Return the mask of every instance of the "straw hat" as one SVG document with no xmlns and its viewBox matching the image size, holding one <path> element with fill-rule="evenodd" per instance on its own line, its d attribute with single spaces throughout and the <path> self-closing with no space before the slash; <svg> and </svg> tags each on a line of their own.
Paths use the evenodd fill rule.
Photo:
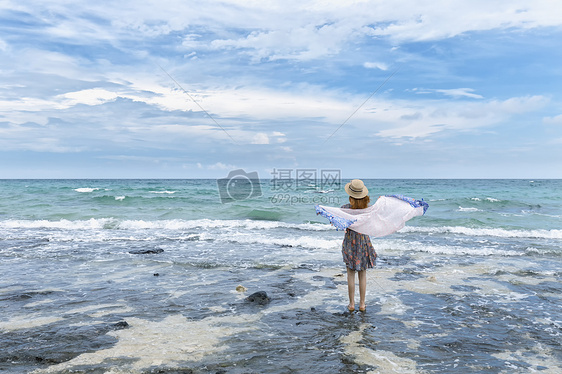
<svg viewBox="0 0 562 374">
<path fill-rule="evenodd" d="M 361 199 L 367 196 L 368 194 L 368 190 L 365 186 L 363 181 L 359 179 L 353 179 L 350 183 L 345 184 L 345 190 L 349 196 L 350 196 L 356 199 Z"/>
</svg>

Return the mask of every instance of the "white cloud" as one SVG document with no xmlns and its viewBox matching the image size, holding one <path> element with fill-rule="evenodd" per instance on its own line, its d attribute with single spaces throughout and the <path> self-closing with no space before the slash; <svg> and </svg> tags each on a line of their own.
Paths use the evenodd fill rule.
<svg viewBox="0 0 562 374">
<path fill-rule="evenodd" d="M 384 63 L 380 62 L 366 62 L 362 65 L 366 68 L 371 69 L 379 69 L 384 71 L 388 70 L 388 65 Z"/>
<path fill-rule="evenodd" d="M 427 0 L 421 1 L 405 1 L 386 2 L 391 9 L 386 8 L 381 18 L 386 18 L 386 23 L 381 19 L 382 25 L 372 27 L 372 35 L 377 36 L 387 36 L 397 41 L 423 41 L 444 39 L 456 36 L 467 32 L 515 28 L 528 29 L 540 27 L 558 26 L 562 24 L 562 19 L 557 15 L 562 9 L 562 5 L 557 3 L 554 7 L 552 1 L 542 0 L 530 2 L 522 0 L 508 2 L 508 6 L 503 2 L 491 2 L 483 0 L 469 1 L 457 1 L 453 4 L 448 2 L 444 3 Z"/>
<path fill-rule="evenodd" d="M 71 106 L 79 104 L 92 105 L 97 105 L 102 104 L 106 102 L 115 100 L 119 95 L 115 93 L 104 89 L 98 88 L 93 88 L 95 89 L 90 89 L 62 94 L 60 97 L 65 100 L 67 105 Z"/>
<path fill-rule="evenodd" d="M 185 32 L 183 47 L 193 53 L 193 49 L 226 49 L 252 55 L 255 61 L 287 59 L 300 61 L 332 56 L 354 41 L 359 39 L 388 37 L 397 42 L 445 39 L 468 32 L 501 29 L 528 29 L 540 27 L 560 26 L 562 6 L 549 0 L 497 2 L 482 0 L 455 1 L 454 5 L 447 2 L 403 0 L 388 2 L 369 0 L 340 3 L 322 1 L 304 2 L 295 0 L 259 2 L 247 1 L 207 1 L 196 6 L 188 2 L 174 1 L 155 8 L 153 1 L 136 1 L 130 0 L 112 4 L 66 1 L 25 4 L 9 0 L 3 8 L 14 8 L 34 14 L 42 14 L 42 21 L 53 26 L 40 30 L 52 38 L 76 41 L 83 45 L 105 41 L 125 50 L 131 50 L 130 44 L 118 41 L 145 40 L 177 32 Z M 90 14 L 87 19 L 81 14 Z"/>
<path fill-rule="evenodd" d="M 459 132 L 507 124 L 521 114 L 537 117 L 530 122 L 559 125 L 562 117 L 540 112 L 551 97 L 554 104 L 560 100 L 553 88 L 559 85 L 552 45 L 559 41 L 562 5 L 543 0 L 499 2 L 468 0 L 451 3 L 436 1 L 321 0 L 304 1 L 211 0 L 199 3 L 171 0 L 156 8 L 149 0 L 126 0 L 112 4 L 71 0 L 23 2 L 7 0 L 2 8 L 29 13 L 28 21 L 36 27 L 12 30 L 9 38 L 0 39 L 0 49 L 4 54 L 0 92 L 0 148 L 7 150 L 29 150 L 69 152 L 85 149 L 108 154 L 120 154 L 120 149 L 181 152 L 190 157 L 204 148 L 213 148 L 218 158 L 202 159 L 197 168 L 214 170 L 234 169 L 232 165 L 213 163 L 218 159 L 243 165 L 249 143 L 267 145 L 287 160 L 295 148 L 300 162 L 313 153 L 303 143 L 332 133 L 350 114 L 355 113 L 336 135 L 344 148 L 348 134 L 365 134 L 365 141 L 380 141 L 376 136 L 408 143 L 410 137 L 438 142 L 440 132 Z M 353 113 L 380 82 L 386 70 L 402 62 L 405 67 L 357 112 Z M 535 79 L 533 84 L 512 84 L 516 74 Z M 190 94 L 183 92 L 157 66 L 162 65 Z M 328 158 L 331 150 L 321 150 L 314 157 Z M 526 48 L 535 46 L 534 52 L 519 60 Z M 432 95 L 403 95 L 407 91 Z M 528 75 L 527 65 L 536 70 Z M 222 156 L 228 151 L 233 159 Z M 446 39 L 461 35 L 452 42 Z M 200 106 L 213 117 L 212 121 Z"/>
<path fill-rule="evenodd" d="M 269 138 L 267 134 L 263 133 L 257 133 L 252 139 L 252 144 L 269 144 Z"/>
<path fill-rule="evenodd" d="M 438 89 L 416 88 L 412 88 L 405 91 L 412 92 L 418 94 L 425 94 L 440 93 L 444 95 L 456 98 L 460 98 L 465 97 L 477 99 L 482 99 L 484 96 L 472 93 L 476 90 L 470 88 L 466 88 L 444 89 Z"/>
<path fill-rule="evenodd" d="M 217 163 L 211 165 L 207 165 L 206 168 L 206 169 L 211 170 L 231 170 L 240 169 L 234 165 L 230 164 L 225 164 L 221 162 L 217 162 Z"/>
<path fill-rule="evenodd" d="M 551 125 L 562 125 L 562 114 L 552 117 L 544 117 L 543 119 L 543 123 Z"/>
<path fill-rule="evenodd" d="M 287 140 L 286 135 L 283 133 L 276 131 L 275 130 L 272 134 L 272 136 L 276 138 L 277 143 L 285 143 Z"/>
<path fill-rule="evenodd" d="M 389 109 L 376 115 L 376 121 L 391 124 L 386 128 L 377 131 L 375 135 L 386 138 L 424 138 L 445 131 L 463 131 L 492 126 L 507 120 L 516 115 L 535 111 L 545 106 L 548 102 L 547 98 L 538 96 L 528 97 L 512 98 L 502 101 L 493 100 L 485 102 L 447 102 L 439 101 L 409 102 L 399 101 L 389 105 Z"/>
<path fill-rule="evenodd" d="M 472 93 L 476 90 L 469 88 L 459 88 L 455 89 L 437 89 L 433 91 L 437 92 L 442 93 L 445 95 L 455 97 L 465 97 L 478 99 L 482 99 L 484 97 L 483 96 L 476 94 Z"/>
</svg>

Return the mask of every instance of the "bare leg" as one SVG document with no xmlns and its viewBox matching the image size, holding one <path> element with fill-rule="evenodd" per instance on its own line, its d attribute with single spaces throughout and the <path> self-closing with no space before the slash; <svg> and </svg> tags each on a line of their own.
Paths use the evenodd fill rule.
<svg viewBox="0 0 562 374">
<path fill-rule="evenodd" d="M 358 272 L 359 285 L 360 301 L 360 307 L 359 305 L 360 310 L 365 310 L 366 304 L 365 305 L 366 291 L 366 270 L 363 270 Z"/>
<path fill-rule="evenodd" d="M 352 310 L 353 309 L 355 308 L 354 298 L 355 292 L 355 271 L 350 269 L 351 268 L 347 268 L 347 278 L 348 286 L 349 304 L 348 309 Z"/>
</svg>

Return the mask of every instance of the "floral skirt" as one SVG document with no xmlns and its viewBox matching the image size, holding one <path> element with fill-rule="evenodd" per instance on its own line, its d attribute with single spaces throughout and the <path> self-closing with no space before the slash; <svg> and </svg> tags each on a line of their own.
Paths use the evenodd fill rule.
<svg viewBox="0 0 562 374">
<path fill-rule="evenodd" d="M 374 267 L 377 255 L 373 247 L 369 235 L 361 234 L 347 228 L 342 245 L 342 250 L 343 260 L 348 268 L 352 270 L 359 271 Z"/>
</svg>

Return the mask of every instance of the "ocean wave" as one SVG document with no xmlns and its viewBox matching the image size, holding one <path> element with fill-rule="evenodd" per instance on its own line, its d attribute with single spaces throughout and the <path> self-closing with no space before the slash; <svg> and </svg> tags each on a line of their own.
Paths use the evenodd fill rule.
<svg viewBox="0 0 562 374">
<path fill-rule="evenodd" d="M 420 243 L 416 245 L 412 245 L 412 243 L 408 243 L 402 248 L 395 245 L 394 248 L 408 252 L 420 252 L 441 255 L 468 256 L 490 256 L 513 257 L 519 257 L 527 254 L 524 252 L 513 250 L 500 249 L 493 247 L 486 246 L 468 247 L 455 246 L 437 245 L 424 245 Z M 379 252 L 388 252 L 379 250 Z"/>
<path fill-rule="evenodd" d="M 472 207 L 464 208 L 461 206 L 460 205 L 457 211 L 462 212 L 479 212 L 483 210 L 476 208 Z"/>
<path fill-rule="evenodd" d="M 488 197 L 483 199 L 486 201 L 491 202 L 501 202 L 502 200 L 494 198 Z M 478 197 L 474 197 L 469 200 L 476 201 L 482 201 L 482 199 Z"/>
<path fill-rule="evenodd" d="M 425 227 L 407 226 L 400 230 L 401 233 L 413 232 L 435 234 L 457 234 L 469 236 L 487 236 L 505 238 L 528 238 L 551 239 L 562 239 L 562 230 L 558 229 L 546 230 L 541 229 L 529 230 L 511 230 L 499 228 L 473 228 L 458 226 Z"/>
<path fill-rule="evenodd" d="M 5 229 L 56 229 L 79 230 L 97 230 L 102 229 L 110 223 L 116 221 L 112 218 L 101 218 L 97 219 L 91 218 L 93 219 L 86 220 L 74 221 L 63 219 L 55 221 L 43 220 L 10 220 L 0 221 L 0 228 Z"/>
<path fill-rule="evenodd" d="M 222 228 L 223 229 L 237 229 L 241 228 L 253 230 L 294 229 L 308 231 L 332 231 L 333 227 L 328 224 L 314 223 L 289 223 L 277 221 L 259 221 L 247 219 L 245 220 L 214 220 L 210 219 L 188 220 L 177 219 L 148 221 L 142 220 L 118 220 L 114 218 L 93 218 L 86 220 L 75 220 L 75 221 L 64 219 L 54 221 L 46 220 L 10 220 L 0 221 L 0 228 L 7 229 L 43 229 L 95 230 L 104 229 L 131 230 L 147 230 L 151 229 L 162 230 L 173 230 L 208 229 Z"/>
<path fill-rule="evenodd" d="M 204 233 L 199 236 L 199 240 L 210 240 L 222 242 L 229 242 L 247 245 L 262 245 L 284 247 L 284 248 L 297 247 L 309 249 L 337 249 L 341 248 L 342 239 L 321 239 L 315 236 L 301 235 L 303 236 L 281 237 L 273 237 L 266 235 L 257 235 L 254 233 L 239 233 L 219 234 L 218 236 L 217 233 Z"/>
<path fill-rule="evenodd" d="M 291 223 L 279 221 L 257 220 L 246 219 L 242 220 L 201 219 L 191 220 L 178 219 L 158 220 L 123 220 L 110 217 L 106 218 L 93 218 L 85 220 L 70 220 L 66 219 L 54 220 L 22 220 L 12 219 L 0 221 L 0 229 L 49 229 L 72 230 L 118 230 L 127 231 L 150 230 L 183 231 L 196 230 L 200 232 L 218 229 L 229 231 L 235 231 L 239 229 L 255 231 L 264 231 L 282 229 L 316 232 L 323 231 L 330 232 L 335 230 L 330 224 L 309 222 L 303 223 Z M 406 226 L 398 232 L 400 233 L 451 234 L 476 237 L 483 236 L 505 238 L 529 238 L 552 239 L 562 239 L 562 229 L 533 229 L 529 230 L 494 228 L 478 228 L 459 226 Z"/>
<path fill-rule="evenodd" d="M 316 231 L 330 231 L 334 228 L 327 224 L 313 223 L 304 223 L 300 224 L 294 223 L 289 223 L 278 221 L 254 220 L 247 219 L 245 220 L 213 220 L 209 219 L 189 220 L 174 219 L 172 220 L 148 221 L 140 220 L 126 220 L 119 223 L 117 228 L 124 229 L 157 229 L 176 230 L 203 229 L 213 229 L 217 228 L 228 229 L 236 229 L 241 228 L 253 230 L 269 230 L 281 228 Z"/>
<path fill-rule="evenodd" d="M 160 194 L 173 194 L 177 192 L 178 191 L 170 191 L 167 190 L 163 191 L 149 191 L 149 193 Z"/>
<path fill-rule="evenodd" d="M 522 210 L 521 213 L 530 215 L 534 215 L 539 216 L 551 218 L 562 218 L 562 215 L 548 214 L 544 213 L 540 213 L 528 210 Z"/>
<path fill-rule="evenodd" d="M 99 188 L 95 188 L 86 187 L 82 188 L 78 188 L 74 189 L 74 191 L 82 193 L 90 193 L 101 189 Z"/>
</svg>

